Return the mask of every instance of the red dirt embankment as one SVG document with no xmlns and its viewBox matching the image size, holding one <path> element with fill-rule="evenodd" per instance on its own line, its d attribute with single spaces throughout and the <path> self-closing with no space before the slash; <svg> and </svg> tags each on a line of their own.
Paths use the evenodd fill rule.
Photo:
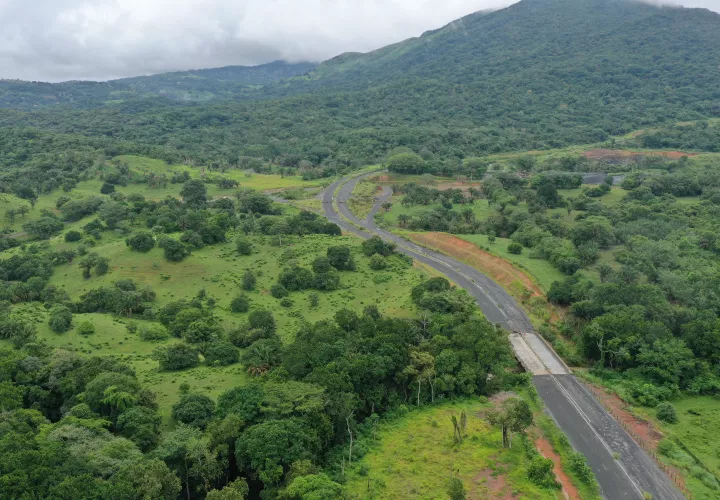
<svg viewBox="0 0 720 500">
<path fill-rule="evenodd" d="M 639 152 L 623 150 L 597 149 L 592 149 L 583 153 L 584 156 L 590 159 L 596 159 L 600 160 L 607 159 L 627 159 L 635 157 L 648 156 L 658 156 L 670 159 L 679 159 L 686 156 L 696 156 L 696 153 L 689 153 L 678 151 L 665 151 Z"/>
<path fill-rule="evenodd" d="M 562 468 L 561 459 L 559 455 L 554 450 L 550 442 L 544 438 L 538 438 L 535 443 L 541 455 L 552 460 L 554 465 L 553 470 L 557 479 L 562 486 L 562 492 L 566 499 L 571 500 L 582 500 L 582 499 L 577 489 Z"/>
<path fill-rule="evenodd" d="M 485 273 L 495 281 L 507 288 L 515 281 L 519 281 L 532 292 L 533 296 L 544 296 L 542 289 L 525 273 L 505 260 L 479 248 L 474 244 L 446 233 L 432 232 L 425 233 L 408 233 L 407 236 L 413 241 L 421 245 L 437 249 L 450 256 L 458 259 Z"/>
</svg>

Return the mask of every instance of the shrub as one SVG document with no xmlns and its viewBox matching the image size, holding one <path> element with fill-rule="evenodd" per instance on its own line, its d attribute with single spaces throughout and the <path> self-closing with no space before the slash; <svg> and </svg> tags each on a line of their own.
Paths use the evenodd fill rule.
<svg viewBox="0 0 720 500">
<path fill-rule="evenodd" d="M 536 485 L 549 488 L 560 488 L 560 484 L 556 480 L 553 470 L 553 460 L 537 455 L 531 461 L 528 470 L 528 478 Z"/>
<path fill-rule="evenodd" d="M 74 230 L 73 230 L 66 232 L 64 238 L 66 242 L 76 242 L 81 240 L 82 238 L 82 233 L 78 231 Z"/>
<path fill-rule="evenodd" d="M 230 306 L 232 313 L 244 313 L 249 311 L 250 302 L 247 296 L 243 294 L 241 294 L 232 299 Z"/>
<path fill-rule="evenodd" d="M 662 421 L 673 424 L 678 422 L 678 418 L 677 413 L 675 407 L 671 403 L 667 402 L 663 402 L 658 405 L 656 410 L 657 412 L 657 418 Z"/>
<path fill-rule="evenodd" d="M 383 256 L 378 254 L 374 254 L 370 259 L 369 263 L 369 267 L 374 270 L 381 270 L 386 268 L 387 264 L 386 260 Z"/>
<path fill-rule="evenodd" d="M 292 307 L 293 303 L 292 299 L 288 298 L 290 297 L 285 297 L 280 301 L 280 305 L 283 307 L 287 308 Z"/>
<path fill-rule="evenodd" d="M 242 280 L 242 285 L 241 285 L 243 289 L 249 291 L 254 290 L 257 282 L 257 278 L 253 272 L 248 269 L 244 274 Z"/>
<path fill-rule="evenodd" d="M 208 346 L 204 355 L 207 363 L 214 366 L 226 366 L 238 362 L 239 358 L 239 351 L 232 343 L 224 341 L 217 342 L 213 342 Z"/>
<path fill-rule="evenodd" d="M 332 270 L 332 266 L 329 258 L 324 256 L 318 256 L 313 262 L 312 266 L 314 273 L 327 273 Z"/>
<path fill-rule="evenodd" d="M 326 273 L 319 273 L 315 275 L 314 280 L 314 288 L 321 290 L 329 291 L 338 290 L 340 283 L 340 276 L 338 272 L 333 270 Z"/>
<path fill-rule="evenodd" d="M 103 194 L 110 194 L 115 192 L 115 187 L 112 183 L 105 182 L 101 187 L 100 192 Z"/>
<path fill-rule="evenodd" d="M 248 323 L 251 329 L 259 329 L 264 331 L 269 334 L 276 332 L 276 324 L 273 316 L 271 312 L 264 310 L 256 310 L 249 314 Z"/>
<path fill-rule="evenodd" d="M 235 242 L 237 251 L 240 255 L 252 255 L 252 245 L 248 239 L 242 237 L 238 237 Z"/>
<path fill-rule="evenodd" d="M 338 270 L 343 270 L 354 271 L 356 267 L 352 256 L 350 247 L 345 245 L 340 245 L 338 246 L 328 247 L 326 254 L 332 266 Z"/>
<path fill-rule="evenodd" d="M 319 304 L 319 295 L 314 292 L 309 294 L 308 298 L 309 302 L 311 308 L 316 308 Z"/>
<path fill-rule="evenodd" d="M 167 371 L 180 370 L 193 367 L 198 366 L 199 362 L 198 351 L 193 347 L 184 343 L 179 343 L 166 347 L 159 347 L 153 352 L 152 357 L 159 362 L 160 368 Z"/>
<path fill-rule="evenodd" d="M 271 294 L 274 298 L 275 298 L 279 299 L 287 297 L 289 293 L 288 290 L 281 284 L 277 283 L 273 285 L 272 286 L 270 290 Z"/>
<path fill-rule="evenodd" d="M 518 255 L 522 253 L 523 247 L 520 243 L 516 242 L 512 242 L 508 245 L 507 249 L 509 253 Z"/>
<path fill-rule="evenodd" d="M 77 333 L 81 335 L 86 336 L 93 334 L 96 331 L 93 323 L 89 321 L 83 321 L 78 325 L 77 329 Z"/>
<path fill-rule="evenodd" d="M 383 241 L 379 236 L 373 236 L 372 238 L 365 240 L 362 244 L 362 249 L 364 254 L 369 257 L 375 254 L 378 254 L 384 256 L 389 256 L 394 252 L 396 245 L 393 243 Z"/>
<path fill-rule="evenodd" d="M 146 325 L 142 325 L 139 329 L 139 336 L 142 340 L 147 341 L 160 341 L 169 338 L 169 333 L 165 327 L 159 324 L 148 324 Z"/>
<path fill-rule="evenodd" d="M 72 322 L 72 312 L 65 306 L 56 306 L 51 309 L 49 319 L 49 325 L 52 330 L 57 333 L 62 333 L 69 330 Z"/>
<path fill-rule="evenodd" d="M 182 243 L 174 239 L 166 237 L 160 241 L 159 245 L 164 251 L 164 255 L 167 260 L 173 262 L 180 262 L 191 253 L 187 247 Z"/>
<path fill-rule="evenodd" d="M 580 453 L 573 453 L 570 457 L 570 468 L 580 479 L 582 481 L 587 484 L 593 484 L 595 480 L 595 476 L 587 462 L 586 457 Z"/>
</svg>

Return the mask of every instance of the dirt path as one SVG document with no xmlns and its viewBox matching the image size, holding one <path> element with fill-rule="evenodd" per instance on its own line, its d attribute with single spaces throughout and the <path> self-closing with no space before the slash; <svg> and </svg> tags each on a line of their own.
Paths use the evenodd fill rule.
<svg viewBox="0 0 720 500">
<path fill-rule="evenodd" d="M 544 438 L 538 438 L 535 443 L 541 455 L 552 460 L 554 465 L 553 470 L 557 479 L 562 486 L 562 490 L 564 497 L 568 500 L 582 500 L 582 499 L 577 489 L 572 483 L 570 479 L 562 468 L 560 456 L 555 452 L 550 442 Z"/>
</svg>

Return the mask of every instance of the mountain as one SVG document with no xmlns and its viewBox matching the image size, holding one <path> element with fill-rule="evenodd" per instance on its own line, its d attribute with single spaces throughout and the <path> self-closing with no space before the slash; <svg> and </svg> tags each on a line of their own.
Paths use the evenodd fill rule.
<svg viewBox="0 0 720 500">
<path fill-rule="evenodd" d="M 229 161 L 245 155 L 274 161 L 283 156 L 313 161 L 319 147 L 325 160 L 342 163 L 375 161 L 399 145 L 422 151 L 425 156 L 455 161 L 462 157 L 503 151 L 537 149 L 598 142 L 639 128 L 720 116 L 720 15 L 703 9 L 663 8 L 628 0 L 524 0 L 501 11 L 473 14 L 421 36 L 365 54 L 349 53 L 332 59 L 303 74 L 252 88 L 241 80 L 241 90 L 224 93 L 213 89 L 212 94 L 231 97 L 227 102 L 190 103 L 157 99 L 135 100 L 126 95 L 121 102 L 89 112 L 47 109 L 31 113 L 0 112 L 0 126 L 37 126 L 59 132 L 98 136 L 128 143 L 167 148 L 172 155 L 203 162 L 220 158 Z M 174 77 L 144 77 L 134 95 L 142 95 L 154 85 L 170 87 Z M 202 96 L 204 85 L 231 85 L 209 77 L 191 89 Z M 193 72 L 176 82 L 197 82 Z"/>
<path fill-rule="evenodd" d="M 220 98 L 235 98 L 257 86 L 265 85 L 279 80 L 304 74 L 316 66 L 312 63 L 288 63 L 281 60 L 257 66 L 230 66 L 221 68 L 193 70 L 121 79 L 104 82 L 95 82 L 73 81 L 54 84 L 39 82 L 26 82 L 14 80 L 0 80 L 0 107 L 28 110 L 56 104 L 65 104 L 78 107 L 93 107 L 115 103 L 122 100 L 152 97 L 158 96 L 181 101 L 200 102 Z"/>
</svg>

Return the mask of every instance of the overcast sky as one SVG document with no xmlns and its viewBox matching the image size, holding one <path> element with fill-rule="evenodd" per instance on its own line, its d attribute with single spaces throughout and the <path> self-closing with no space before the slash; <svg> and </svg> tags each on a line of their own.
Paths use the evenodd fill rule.
<svg viewBox="0 0 720 500">
<path fill-rule="evenodd" d="M 57 81 L 72 79 L 92 79 L 99 80 L 169 71 L 230 65 L 254 65 L 281 59 L 293 61 L 321 61 L 347 51 L 368 51 L 434 29 L 471 12 L 510 5 L 516 0 L 0 0 L 0 78 L 18 78 L 28 80 Z M 676 0 L 688 6 L 698 6 L 720 11 L 720 0 Z"/>
</svg>

